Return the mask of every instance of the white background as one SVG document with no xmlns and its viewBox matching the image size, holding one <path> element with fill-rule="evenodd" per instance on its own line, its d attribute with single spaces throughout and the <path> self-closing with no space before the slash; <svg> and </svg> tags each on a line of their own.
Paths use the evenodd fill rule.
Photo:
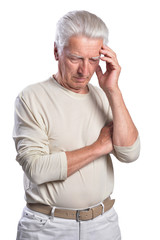
<svg viewBox="0 0 160 240">
<path fill-rule="evenodd" d="M 4 240 L 14 240 L 16 237 L 16 232 L 17 224 L 24 206 L 25 205 L 22 178 L 23 174 L 20 166 L 15 160 L 16 153 L 12 137 L 14 106 L 14 101 L 18 93 L 25 87 L 30 84 L 41 81 L 46 80 L 49 76 L 57 71 L 57 65 L 54 60 L 53 49 L 55 29 L 55 25 L 58 19 L 70 10 L 81 9 L 90 11 L 101 17 L 106 23 L 110 31 L 109 41 L 109 45 L 117 54 L 122 70 L 119 82 L 125 101 L 133 119 L 139 130 L 141 139 L 141 154 L 139 158 L 136 162 L 129 164 L 120 163 L 115 159 L 113 159 L 115 174 L 115 186 L 113 196 L 116 200 L 115 207 L 119 215 L 119 219 L 123 240 L 146 240 L 151 239 L 156 240 L 160 239 L 160 233 L 159 229 L 160 221 L 160 196 L 159 192 L 160 178 L 159 174 L 160 168 L 159 148 L 160 122 L 159 106 L 160 100 L 160 83 L 159 71 L 160 39 L 159 26 L 160 18 L 158 1 L 136 0 L 132 1 L 122 0 L 102 0 L 89 1 L 83 0 L 79 1 L 27 0 L 17 0 L 11 1 L 7 0 L 0 3 L 0 20 L 1 26 L 0 35 L 0 68 L 1 73 L 0 114 L 1 151 L 0 160 L 0 221 L 1 235 Z M 96 77 L 94 76 L 92 83 L 97 85 Z"/>
</svg>

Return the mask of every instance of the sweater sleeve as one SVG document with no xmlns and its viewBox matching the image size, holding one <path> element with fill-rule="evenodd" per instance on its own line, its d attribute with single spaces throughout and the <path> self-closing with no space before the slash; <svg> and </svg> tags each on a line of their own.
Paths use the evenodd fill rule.
<svg viewBox="0 0 160 240">
<path fill-rule="evenodd" d="M 136 140 L 133 144 L 134 145 L 128 146 L 118 146 L 114 145 L 114 150 L 112 152 L 117 159 L 122 162 L 129 163 L 134 161 L 138 159 L 140 152 L 140 137 L 138 136 Z"/>
<path fill-rule="evenodd" d="M 30 180 L 31 181 L 36 184 L 41 184 L 47 182 L 61 180 L 65 180 L 67 177 L 67 160 L 65 152 L 61 151 L 50 154 L 48 138 L 43 121 L 39 118 L 37 114 L 33 112 L 26 100 L 22 92 L 16 99 L 15 104 L 15 120 L 13 134 L 13 138 L 15 142 L 17 153 L 16 159 L 22 167 L 25 173 Z"/>
</svg>

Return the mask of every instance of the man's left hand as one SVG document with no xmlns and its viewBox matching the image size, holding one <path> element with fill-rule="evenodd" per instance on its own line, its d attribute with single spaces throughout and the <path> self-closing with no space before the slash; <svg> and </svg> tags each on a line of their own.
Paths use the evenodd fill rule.
<svg viewBox="0 0 160 240">
<path fill-rule="evenodd" d="M 105 93 L 109 92 L 118 88 L 118 79 L 120 74 L 121 68 L 118 62 L 117 57 L 115 52 L 107 46 L 103 45 L 103 46 L 100 51 L 100 55 L 101 54 L 105 55 L 100 57 L 101 60 L 106 62 L 106 72 L 103 74 L 102 70 L 100 66 L 97 67 L 96 72 L 98 79 L 100 87 L 102 88 Z"/>
</svg>

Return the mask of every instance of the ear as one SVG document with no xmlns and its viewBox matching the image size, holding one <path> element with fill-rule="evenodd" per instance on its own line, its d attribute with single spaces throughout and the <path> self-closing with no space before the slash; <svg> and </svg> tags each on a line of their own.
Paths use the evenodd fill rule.
<svg viewBox="0 0 160 240">
<path fill-rule="evenodd" d="M 54 43 L 54 52 L 55 60 L 58 61 L 59 60 L 59 56 L 58 49 L 55 42 Z"/>
</svg>

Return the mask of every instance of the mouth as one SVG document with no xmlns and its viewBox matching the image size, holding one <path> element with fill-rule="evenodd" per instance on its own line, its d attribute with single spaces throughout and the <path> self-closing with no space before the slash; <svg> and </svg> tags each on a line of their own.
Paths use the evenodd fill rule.
<svg viewBox="0 0 160 240">
<path fill-rule="evenodd" d="M 77 77 L 73 77 L 75 78 L 77 82 L 84 82 L 89 78 L 87 77 L 82 77 L 84 76 L 80 77 L 81 76 Z"/>
</svg>

